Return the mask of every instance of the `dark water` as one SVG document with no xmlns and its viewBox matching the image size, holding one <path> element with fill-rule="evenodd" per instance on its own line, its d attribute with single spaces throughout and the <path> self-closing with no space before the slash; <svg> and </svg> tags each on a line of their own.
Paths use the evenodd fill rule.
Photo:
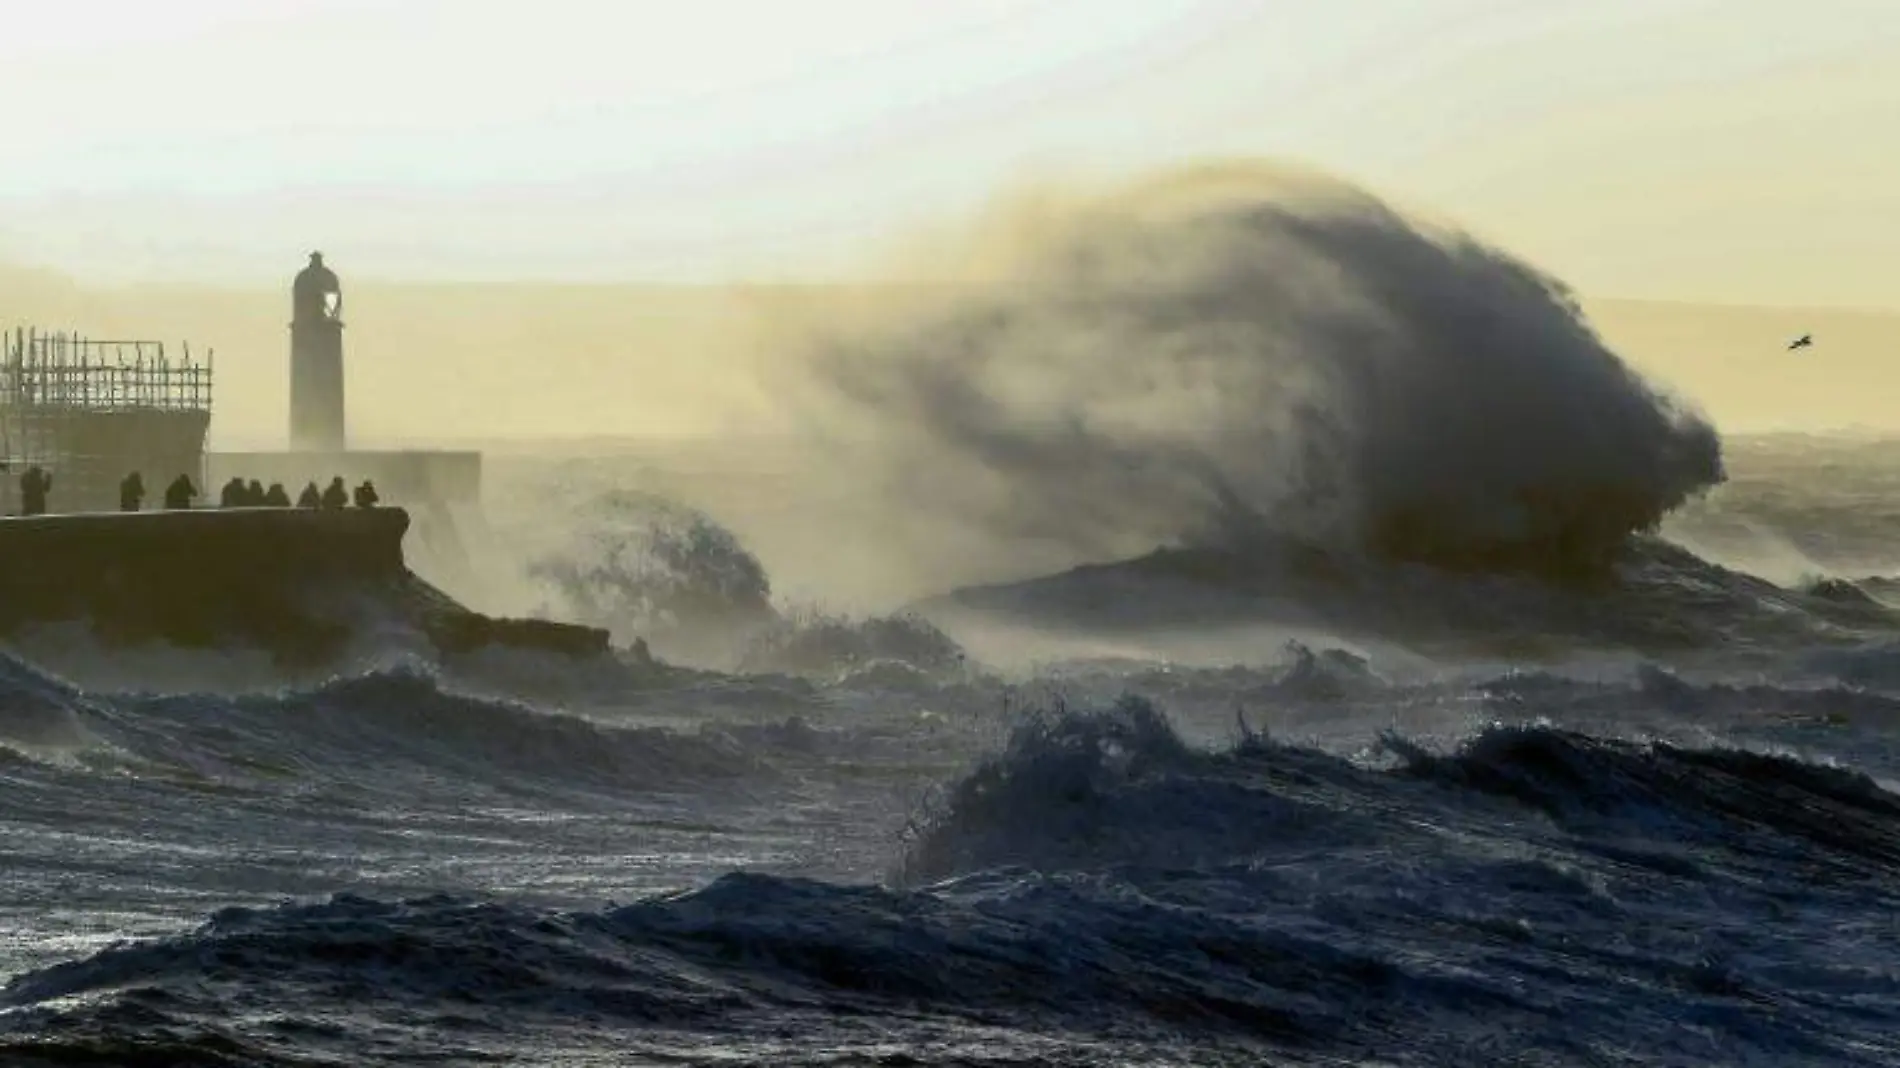
<svg viewBox="0 0 1900 1068">
<path fill-rule="evenodd" d="M 686 674 L 501 695 L 492 686 L 399 663 L 308 690 L 234 695 L 85 693 L 16 658 L 0 664 L 0 1062 L 12 1064 L 1835 1064 L 1900 1064 L 1900 641 L 1794 642 L 1728 663 L 1720 647 L 1680 664 L 1601 654 L 1558 669 L 1329 654 L 1318 638 L 1217 667 L 1118 661 L 1051 665 L 1032 678 L 866 671 L 840 680 Z M 1687 542 L 1789 529 L 1740 496 L 1683 519 Z M 1825 571 L 1829 550 L 1861 566 L 1879 556 L 1878 532 L 1839 522 L 1833 539 L 1809 537 L 1804 566 Z M 1824 525 L 1838 505 L 1817 496 L 1809 518 Z"/>
</svg>

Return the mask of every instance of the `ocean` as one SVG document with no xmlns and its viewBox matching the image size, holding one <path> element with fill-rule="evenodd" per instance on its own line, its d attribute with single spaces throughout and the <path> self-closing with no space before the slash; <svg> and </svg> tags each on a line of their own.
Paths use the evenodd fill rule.
<svg viewBox="0 0 1900 1068">
<path fill-rule="evenodd" d="M 481 611 L 552 615 L 609 629 L 619 651 L 586 663 L 498 650 L 444 660 L 368 599 L 349 654 L 327 675 L 285 678 L 252 653 L 102 648 L 79 628 L 15 637 L 0 660 L 0 1063 L 24 1065 L 1900 1065 L 1900 553 L 1900 446 L 1844 439 L 1724 436 L 1692 400 L 1655 387 L 1604 343 L 1565 286 L 1524 262 L 1328 179 L 1244 162 L 1187 167 L 1105 194 L 1002 204 L 932 256 L 929 286 L 751 292 L 753 364 L 687 351 L 672 392 L 639 400 L 703 410 L 731 391 L 733 434 L 712 443 L 489 450 L 482 516 L 461 515 L 459 551 L 427 508 L 405 548 L 414 569 Z M 1828 373 L 1822 345 L 1793 365 L 1774 338 L 1731 359 L 1791 382 Z"/>
<path fill-rule="evenodd" d="M 0 1056 L 9 1065 L 1209 1065 L 1875 1065 L 1900 1063 L 1900 630 L 1884 624 L 1900 451 L 1786 436 L 1729 443 L 1730 482 L 1672 515 L 1663 536 L 1692 552 L 1651 562 L 1698 607 L 1781 622 L 1650 654 L 1596 639 L 1559 656 L 1429 653 L 1290 624 L 1199 655 L 1146 651 L 1135 636 L 987 661 L 952 628 L 811 612 L 785 622 L 742 663 L 570 673 L 551 661 L 460 672 L 396 653 L 318 684 L 78 684 L 21 654 L 0 658 Z M 499 486 L 578 485 L 590 493 L 654 481 L 650 463 L 547 454 L 497 463 Z M 503 544 L 547 518 L 497 518 Z M 1857 605 L 1859 625 L 1817 615 L 1820 603 Z"/>
</svg>

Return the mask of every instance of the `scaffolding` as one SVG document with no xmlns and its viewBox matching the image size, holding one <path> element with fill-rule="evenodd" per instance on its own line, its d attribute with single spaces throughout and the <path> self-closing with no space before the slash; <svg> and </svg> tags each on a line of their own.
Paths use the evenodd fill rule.
<svg viewBox="0 0 1900 1068">
<path fill-rule="evenodd" d="M 206 445 L 211 413 L 213 355 L 208 349 L 202 362 L 194 361 L 188 345 L 181 346 L 182 358 L 174 359 L 161 341 L 97 340 L 66 331 L 48 332 L 22 327 L 0 337 L 5 349 L 0 364 L 0 463 L 9 474 L 0 478 L 0 503 L 9 515 L 18 514 L 19 474 L 34 465 L 55 477 L 48 510 L 59 512 L 106 510 L 117 507 L 119 482 L 130 472 L 139 471 L 149 497 L 156 497 L 177 474 L 187 474 L 203 489 Z"/>
</svg>

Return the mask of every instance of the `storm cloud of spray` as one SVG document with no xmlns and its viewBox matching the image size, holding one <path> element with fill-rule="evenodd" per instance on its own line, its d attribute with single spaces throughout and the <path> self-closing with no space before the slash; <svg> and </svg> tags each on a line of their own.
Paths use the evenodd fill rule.
<svg viewBox="0 0 1900 1068">
<path fill-rule="evenodd" d="M 1367 193 L 1318 174 L 1237 163 L 1174 173 L 1096 198 L 1031 198 L 994 213 L 960 249 L 955 282 L 914 294 L 886 315 L 812 330 L 803 338 L 818 387 L 806 412 L 841 444 L 840 463 L 881 480 L 908 508 L 1022 543 L 1059 544 L 1079 559 L 1109 559 L 1165 545 L 1285 535 L 1363 552 L 1476 565 L 1598 555 L 1723 477 L 1720 438 L 1704 418 L 1652 388 L 1598 339 L 1563 286 L 1530 266 L 1463 235 L 1410 220 Z"/>
</svg>

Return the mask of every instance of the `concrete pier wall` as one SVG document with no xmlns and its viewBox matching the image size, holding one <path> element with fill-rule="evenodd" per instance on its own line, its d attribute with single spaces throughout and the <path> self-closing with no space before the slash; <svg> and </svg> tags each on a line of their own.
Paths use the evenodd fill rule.
<svg viewBox="0 0 1900 1068">
<path fill-rule="evenodd" d="M 404 560 L 402 542 L 411 520 L 401 507 L 366 510 L 238 509 L 57 515 L 0 519 L 0 635 L 44 623 L 83 621 L 106 643 L 162 642 L 185 647 L 223 646 L 263 648 L 286 662 L 319 663 L 340 654 L 367 626 L 405 625 L 426 636 L 445 654 L 463 653 L 489 645 L 535 648 L 584 657 L 607 652 L 606 631 L 543 621 L 494 619 L 471 611 L 411 573 Z"/>
</svg>

